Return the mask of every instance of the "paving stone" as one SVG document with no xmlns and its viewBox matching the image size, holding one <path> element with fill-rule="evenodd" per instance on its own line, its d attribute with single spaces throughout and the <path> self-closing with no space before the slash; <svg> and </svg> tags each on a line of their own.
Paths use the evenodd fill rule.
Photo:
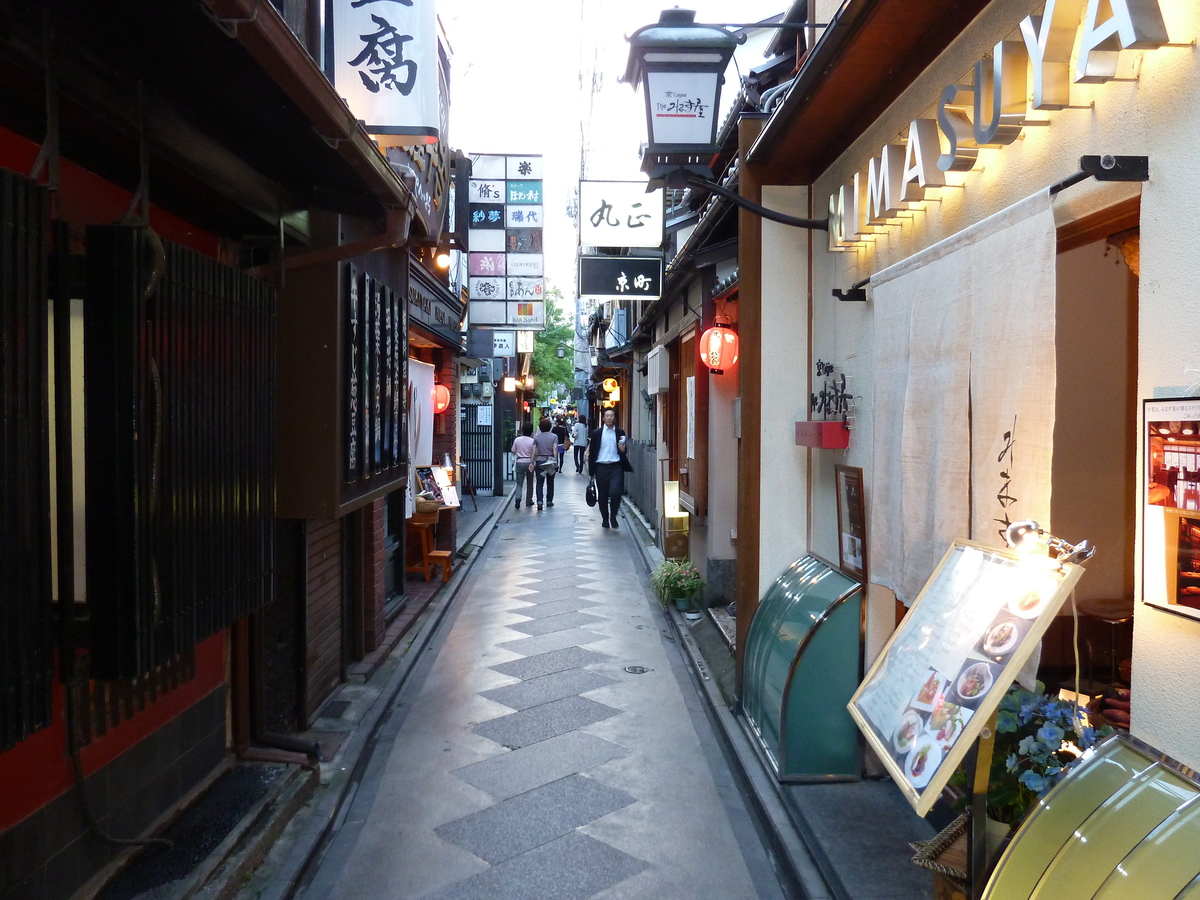
<svg viewBox="0 0 1200 900">
<path fill-rule="evenodd" d="M 565 576 L 546 578 L 542 578 L 539 582 L 539 590 L 551 591 L 563 588 L 568 588 L 579 583 L 580 577 L 574 574 Z"/>
<path fill-rule="evenodd" d="M 534 618 L 544 618 L 570 612 L 574 612 L 586 607 L 598 606 L 598 601 L 594 599 L 586 599 L 578 596 L 573 598 L 560 599 L 544 603 L 538 603 L 520 610 L 521 614 Z"/>
<path fill-rule="evenodd" d="M 617 709 L 580 696 L 571 696 L 487 721 L 474 726 L 473 732 L 513 750 L 555 737 L 604 720 L 620 713 Z"/>
<path fill-rule="evenodd" d="M 490 667 L 495 671 L 523 679 L 530 679 L 592 664 L 607 659 L 612 659 L 610 655 L 578 647 L 569 647 L 528 656 L 522 659 Z"/>
<path fill-rule="evenodd" d="M 460 846 L 490 863 L 497 864 L 571 833 L 574 829 L 635 802 L 635 797 L 580 775 L 572 775 L 560 780 L 509 799 L 491 807 L 435 829 L 439 836 Z"/>
<path fill-rule="evenodd" d="M 557 900 L 584 900 L 648 868 L 648 864 L 609 845 L 574 831 L 563 837 L 502 863 L 459 884 L 439 895 L 440 900 L 530 900 L 534 898 L 553 898 Z"/>
<path fill-rule="evenodd" d="M 532 635 L 539 635 L 576 627 L 596 625 L 606 620 L 602 617 L 580 612 L 573 612 L 506 626 L 513 630 Z"/>
<path fill-rule="evenodd" d="M 566 630 L 513 640 L 497 644 L 499 648 L 526 655 L 535 655 L 572 646 L 584 645 L 605 639 L 606 636 L 581 628 L 572 628 Z"/>
<path fill-rule="evenodd" d="M 563 600 L 583 597 L 585 593 L 584 589 L 578 584 L 550 591 L 543 590 L 533 584 L 522 586 L 531 593 L 521 596 L 525 601 L 536 604 L 542 604 Z"/>
<path fill-rule="evenodd" d="M 462 780 L 500 799 L 508 798 L 572 774 L 584 772 L 611 760 L 627 755 L 627 751 L 618 745 L 579 731 L 567 733 L 454 770 L 453 774 Z"/>
<path fill-rule="evenodd" d="M 479 695 L 517 710 L 528 708 L 610 685 L 616 683 L 613 679 L 584 669 L 573 668 L 483 692 Z"/>
</svg>

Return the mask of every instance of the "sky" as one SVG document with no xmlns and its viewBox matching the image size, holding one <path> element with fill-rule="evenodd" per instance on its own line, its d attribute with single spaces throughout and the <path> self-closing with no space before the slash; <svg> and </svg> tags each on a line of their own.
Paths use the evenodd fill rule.
<svg viewBox="0 0 1200 900">
<path fill-rule="evenodd" d="M 625 36 L 657 20 L 661 10 L 674 5 L 670 0 L 523 0 L 517 3 L 500 0 L 438 0 L 438 12 L 452 47 L 449 144 L 470 154 L 543 154 L 544 162 L 545 263 L 548 285 L 560 288 L 571 307 L 575 283 L 576 226 L 568 211 L 581 176 L 597 180 L 646 180 L 639 168 L 638 150 L 646 135 L 642 97 L 628 85 L 618 83 L 629 55 Z M 789 0 L 740 0 L 736 3 L 706 1 L 683 5 L 697 10 L 697 21 L 709 23 L 752 22 L 787 10 Z"/>
</svg>

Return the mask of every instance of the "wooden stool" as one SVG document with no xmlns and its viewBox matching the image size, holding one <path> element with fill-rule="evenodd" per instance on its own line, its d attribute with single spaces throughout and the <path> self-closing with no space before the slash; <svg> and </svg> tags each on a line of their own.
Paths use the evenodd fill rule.
<svg viewBox="0 0 1200 900">
<path fill-rule="evenodd" d="M 448 582 L 452 568 L 452 552 L 444 550 L 434 550 L 427 554 L 430 563 L 434 565 L 440 565 L 442 578 L 443 583 Z"/>
</svg>

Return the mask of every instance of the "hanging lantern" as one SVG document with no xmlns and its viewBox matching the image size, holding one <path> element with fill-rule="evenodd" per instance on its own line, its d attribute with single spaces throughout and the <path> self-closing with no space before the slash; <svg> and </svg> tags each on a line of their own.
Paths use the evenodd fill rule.
<svg viewBox="0 0 1200 900">
<path fill-rule="evenodd" d="M 699 345 L 700 359 L 714 374 L 723 374 L 725 370 L 737 362 L 739 355 L 739 341 L 737 333 L 725 323 L 717 322 L 702 334 Z"/>
<path fill-rule="evenodd" d="M 618 388 L 618 384 L 617 379 L 610 377 L 603 380 L 601 386 L 605 391 L 610 393 Z"/>
<path fill-rule="evenodd" d="M 449 389 L 444 385 L 435 383 L 432 393 L 434 409 L 435 414 L 440 414 L 444 412 L 450 404 L 450 394 Z"/>
</svg>

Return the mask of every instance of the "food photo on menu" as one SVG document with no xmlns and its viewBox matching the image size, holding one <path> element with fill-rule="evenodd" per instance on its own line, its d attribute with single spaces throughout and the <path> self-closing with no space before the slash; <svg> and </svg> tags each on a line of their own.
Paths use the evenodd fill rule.
<svg viewBox="0 0 1200 900">
<path fill-rule="evenodd" d="M 974 710 L 984 698 L 1003 669 L 1000 665 L 972 658 L 968 658 L 951 682 L 951 689 L 946 693 L 951 701 L 967 709 Z"/>
<path fill-rule="evenodd" d="M 992 622 L 984 632 L 974 649 L 987 659 L 997 662 L 1005 662 L 1020 645 L 1023 638 L 1033 624 L 1033 620 L 1016 616 L 1006 607 Z"/>
<path fill-rule="evenodd" d="M 940 712 L 946 709 L 944 694 L 949 684 L 948 677 L 934 669 L 928 669 L 920 687 L 911 699 L 892 735 L 892 755 L 910 783 L 917 788 L 925 786 L 940 763 L 948 743 L 938 738 L 938 732 L 947 728 L 953 716 L 947 716 Z M 955 725 L 948 730 L 951 744 L 965 720 L 959 715 Z M 932 727 L 936 717 L 937 727 Z"/>
</svg>

